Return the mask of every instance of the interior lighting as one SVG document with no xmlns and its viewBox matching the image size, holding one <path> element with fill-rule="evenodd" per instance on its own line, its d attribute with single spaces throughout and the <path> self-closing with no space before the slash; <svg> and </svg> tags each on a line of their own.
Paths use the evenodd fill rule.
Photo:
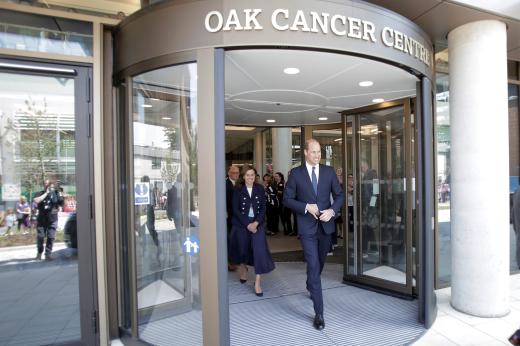
<svg viewBox="0 0 520 346">
<path fill-rule="evenodd" d="M 371 81 L 361 81 L 360 83 L 359 81 L 359 86 L 364 87 L 368 87 L 373 85 L 374 83 Z"/>
<path fill-rule="evenodd" d="M 377 99 L 373 99 L 372 102 L 375 103 L 380 103 L 386 101 L 382 98 L 375 98 Z"/>
<path fill-rule="evenodd" d="M 143 104 L 142 107 L 145 108 L 150 108 L 153 106 L 150 104 Z"/>
<path fill-rule="evenodd" d="M 274 123 L 277 121 L 273 119 L 267 119 L 266 122 L 269 123 Z"/>
<path fill-rule="evenodd" d="M 298 74 L 301 71 L 297 68 L 293 67 L 288 67 L 283 70 L 283 71 L 285 74 L 292 75 Z"/>
<path fill-rule="evenodd" d="M 319 117 L 318 120 L 323 121 L 328 120 L 328 117 Z"/>
<path fill-rule="evenodd" d="M 173 118 L 166 116 L 162 117 L 163 120 L 170 120 Z"/>
</svg>

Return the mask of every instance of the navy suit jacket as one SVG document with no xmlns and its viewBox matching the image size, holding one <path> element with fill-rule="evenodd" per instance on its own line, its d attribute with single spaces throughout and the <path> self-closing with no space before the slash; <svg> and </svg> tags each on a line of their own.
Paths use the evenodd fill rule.
<svg viewBox="0 0 520 346">
<path fill-rule="evenodd" d="M 247 225 L 251 223 L 249 216 L 250 207 L 253 207 L 254 217 L 254 221 L 258 222 L 258 228 L 263 228 L 265 219 L 266 207 L 265 191 L 263 186 L 255 183 L 253 186 L 251 198 L 249 195 L 246 185 L 241 186 L 234 189 L 232 204 L 232 224 L 235 226 L 247 228 Z"/>
<path fill-rule="evenodd" d="M 313 234 L 317 231 L 319 223 L 321 223 L 326 234 L 332 234 L 335 230 L 334 216 L 327 222 L 323 222 L 314 218 L 311 214 L 305 211 L 307 204 L 317 204 L 320 210 L 333 209 L 336 216 L 338 215 L 344 202 L 344 195 L 336 174 L 332 167 L 319 164 L 319 174 L 317 190 L 317 196 L 315 193 L 305 164 L 291 170 L 284 192 L 284 205 L 294 211 L 297 215 L 298 231 L 301 234 Z M 333 201 L 331 204 L 331 195 Z"/>
</svg>

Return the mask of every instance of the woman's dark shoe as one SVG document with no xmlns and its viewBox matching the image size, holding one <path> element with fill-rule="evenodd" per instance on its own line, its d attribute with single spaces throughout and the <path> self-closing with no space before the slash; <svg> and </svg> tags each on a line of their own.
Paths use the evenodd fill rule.
<svg viewBox="0 0 520 346">
<path fill-rule="evenodd" d="M 247 279 L 240 279 L 240 283 L 243 284 L 247 282 Z"/>
<path fill-rule="evenodd" d="M 258 292 L 256 289 L 256 286 L 255 288 L 255 292 L 256 296 L 261 297 L 263 296 L 263 292 L 262 291 Z"/>
</svg>

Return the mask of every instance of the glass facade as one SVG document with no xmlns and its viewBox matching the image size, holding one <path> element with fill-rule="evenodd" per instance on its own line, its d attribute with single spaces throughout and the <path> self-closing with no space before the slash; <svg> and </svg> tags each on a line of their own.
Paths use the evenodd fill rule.
<svg viewBox="0 0 520 346">
<path fill-rule="evenodd" d="M 93 39 L 92 24 L 90 23 L 55 17 L 49 17 L 0 9 L 0 48 L 6 48 L 20 50 L 87 57 L 93 55 Z"/>
<path fill-rule="evenodd" d="M 196 320 L 197 330 L 190 330 L 186 336 L 192 345 L 202 344 L 199 280 L 199 244 L 197 146 L 197 64 L 192 63 L 155 70 L 133 77 L 133 177 L 134 195 L 132 199 L 134 205 L 133 228 L 135 235 L 137 306 L 139 318 L 139 334 L 142 339 L 154 344 L 160 343 L 161 334 L 156 332 L 166 318 L 169 323 L 181 323 L 186 318 Z"/>
<path fill-rule="evenodd" d="M 436 54 L 436 98 L 437 178 L 436 186 L 438 209 L 437 271 L 438 285 L 443 287 L 451 284 L 451 233 L 450 210 L 450 130 L 448 57 L 447 49 Z M 509 170 L 510 206 L 512 209 L 512 196 L 519 186 L 520 158 L 519 93 L 519 84 L 509 83 L 508 88 L 508 110 L 509 132 Z M 516 236 L 511 223 L 510 226 L 510 273 L 518 272 L 519 268 L 516 259 Z M 518 66 L 516 62 L 508 61 L 508 77 L 513 81 L 518 78 Z"/>
<path fill-rule="evenodd" d="M 1 176 L 0 229 L 0 302 L 2 308 L 0 314 L 0 345 L 36 345 L 60 343 L 81 339 L 78 272 L 78 245 L 76 214 L 75 83 L 73 78 L 30 75 L 11 73 L 0 73 L 0 172 Z"/>
</svg>

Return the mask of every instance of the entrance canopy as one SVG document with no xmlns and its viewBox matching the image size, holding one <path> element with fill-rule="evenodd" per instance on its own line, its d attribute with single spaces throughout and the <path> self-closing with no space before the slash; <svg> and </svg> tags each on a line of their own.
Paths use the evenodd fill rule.
<svg viewBox="0 0 520 346">
<path fill-rule="evenodd" d="M 208 47 L 231 48 L 235 47 L 250 48 L 268 47 L 301 48 L 349 53 L 387 62 L 401 67 L 417 75 L 424 75 L 431 80 L 433 75 L 433 52 L 431 42 L 425 33 L 411 21 L 386 9 L 360 1 L 344 1 L 340 3 L 318 0 L 271 2 L 259 1 L 210 0 L 206 1 L 170 1 L 161 3 L 138 12 L 121 23 L 115 38 L 116 55 L 115 60 L 115 72 L 121 74 L 130 74 L 142 64 L 160 56 L 166 56 L 173 53 Z"/>
</svg>

